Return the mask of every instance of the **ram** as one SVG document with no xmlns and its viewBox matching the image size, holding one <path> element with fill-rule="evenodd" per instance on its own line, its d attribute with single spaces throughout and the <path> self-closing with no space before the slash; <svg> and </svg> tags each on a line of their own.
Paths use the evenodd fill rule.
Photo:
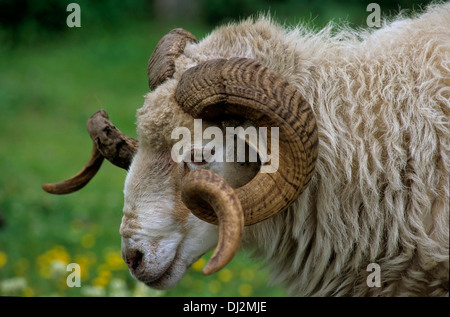
<svg viewBox="0 0 450 317">
<path fill-rule="evenodd" d="M 105 158 L 128 171 L 125 183 L 123 216 L 120 232 L 122 236 L 122 255 L 134 277 L 151 287 L 163 289 L 174 287 L 197 259 L 216 246 L 215 251 L 202 272 L 212 274 L 225 266 L 241 246 L 264 260 L 269 266 L 273 282 L 284 285 L 291 296 L 448 296 L 449 284 L 450 81 L 450 4 L 430 5 L 423 13 L 409 18 L 401 17 L 385 23 L 381 29 L 355 31 L 330 25 L 315 33 L 302 26 L 286 29 L 265 16 L 219 27 L 200 41 L 184 29 L 175 29 L 161 39 L 150 58 L 147 68 L 150 90 L 137 114 L 137 140 L 127 137 L 114 127 L 102 109 L 88 120 L 88 130 L 94 142 L 91 160 L 81 172 L 69 180 L 43 186 L 46 191 L 61 194 L 81 189 L 95 174 Z M 179 141 L 171 133 L 177 128 L 184 127 L 194 133 L 194 119 L 202 119 L 203 128 L 216 127 L 224 132 L 229 126 L 278 127 L 279 135 L 275 142 L 279 151 L 268 162 L 246 136 L 248 151 L 256 150 L 260 157 L 256 162 L 174 161 L 171 154 L 174 144 Z M 367 268 L 372 262 L 380 267 L 380 288 L 368 282 Z M 203 140 L 195 146 L 205 149 L 208 140 Z M 276 159 L 277 169 L 266 169 Z"/>
</svg>

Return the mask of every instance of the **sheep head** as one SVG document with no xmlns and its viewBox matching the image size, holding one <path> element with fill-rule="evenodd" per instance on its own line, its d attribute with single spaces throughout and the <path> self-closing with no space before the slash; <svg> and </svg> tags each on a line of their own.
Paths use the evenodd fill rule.
<svg viewBox="0 0 450 317">
<path fill-rule="evenodd" d="M 274 71 L 252 59 L 240 57 L 214 58 L 199 62 L 184 55 L 185 45 L 196 45 L 197 40 L 190 32 L 176 28 L 160 40 L 148 63 L 149 86 L 152 92 L 147 95 L 144 107 L 138 111 L 138 142 L 125 136 L 110 123 L 104 112 L 94 115 L 87 124 L 94 143 L 92 158 L 85 168 L 73 178 L 55 185 L 51 184 L 44 185 L 44 189 L 53 193 L 66 193 L 80 189 L 95 175 L 104 157 L 120 167 L 128 169 L 124 192 L 125 196 L 124 213 L 120 230 L 122 237 L 122 256 L 127 263 L 133 276 L 150 286 L 158 288 L 170 288 L 178 282 L 192 263 L 217 244 L 215 252 L 203 270 L 203 274 L 211 274 L 223 268 L 233 257 L 240 246 L 244 226 L 259 222 L 289 207 L 306 188 L 313 174 L 318 148 L 318 137 L 315 118 L 309 105 L 295 88 Z M 192 130 L 194 118 L 204 119 L 208 126 L 217 126 L 231 118 L 237 118 L 258 127 L 279 127 L 279 138 L 276 142 L 279 152 L 276 170 L 270 170 L 272 162 L 262 161 L 258 164 L 218 163 L 203 162 L 199 164 L 173 161 L 171 151 L 174 141 L 170 139 L 170 131 L 181 125 Z M 126 162 L 117 163 L 119 152 Z M 104 150 L 117 148 L 118 143 L 123 151 Z M 95 120 L 100 114 L 103 120 Z"/>
</svg>

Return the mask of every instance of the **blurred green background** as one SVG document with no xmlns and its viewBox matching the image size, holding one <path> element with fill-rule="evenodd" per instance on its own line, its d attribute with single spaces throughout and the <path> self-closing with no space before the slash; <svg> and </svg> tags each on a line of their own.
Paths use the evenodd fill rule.
<svg viewBox="0 0 450 317">
<path fill-rule="evenodd" d="M 73 175 L 87 162 L 92 144 L 85 127 L 86 120 L 98 109 L 104 108 L 116 126 L 128 135 L 135 137 L 135 112 L 143 103 L 143 95 L 148 92 L 146 66 L 149 57 L 159 39 L 170 30 L 177 27 L 185 28 L 201 39 L 218 25 L 262 12 L 270 12 L 277 21 L 291 25 L 303 23 L 319 29 L 331 20 L 355 27 L 365 27 L 368 1 L 248 0 L 150 0 L 122 1 L 118 0 L 76 1 L 81 7 L 81 28 L 68 28 L 66 6 L 73 1 L 0 0 L 0 295 L 23 296 L 286 296 L 279 286 L 268 285 L 268 271 L 260 268 L 262 264 L 241 253 L 223 270 L 206 278 L 199 273 L 210 253 L 195 263 L 177 287 L 167 291 L 154 291 L 133 280 L 120 256 L 120 242 L 119 227 L 122 215 L 124 172 L 105 161 L 100 172 L 84 189 L 71 195 L 55 196 L 45 193 L 41 188 L 42 183 L 59 181 Z M 419 10 L 427 1 L 378 1 L 383 16 L 390 16 L 402 9 Z M 81 288 L 69 288 L 66 284 L 66 265 L 72 261 L 81 265 Z"/>
</svg>

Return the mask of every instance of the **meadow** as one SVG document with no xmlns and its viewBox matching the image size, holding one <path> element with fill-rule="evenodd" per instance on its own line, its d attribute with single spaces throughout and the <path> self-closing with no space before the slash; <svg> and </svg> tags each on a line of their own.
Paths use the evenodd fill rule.
<svg viewBox="0 0 450 317">
<path fill-rule="evenodd" d="M 143 104 L 143 95 L 148 92 L 146 66 L 148 59 L 158 40 L 176 25 L 157 25 L 150 23 L 133 23 L 120 28 L 90 30 L 86 27 L 67 32 L 40 43 L 26 44 L 0 50 L 0 268 L 0 295 L 5 296 L 284 296 L 284 292 L 278 287 L 267 286 L 267 269 L 260 269 L 261 264 L 240 253 L 227 267 L 215 275 L 205 277 L 199 272 L 211 254 L 206 255 L 194 264 L 177 288 L 166 291 L 155 291 L 134 280 L 121 257 L 119 228 L 122 216 L 123 198 L 123 184 L 126 173 L 106 161 L 95 178 L 81 191 L 68 195 L 49 195 L 41 189 L 41 184 L 58 181 L 74 175 L 88 160 L 92 144 L 84 126 L 90 115 L 103 107 L 117 127 L 129 135 L 135 137 L 135 112 Z M 69 272 L 65 270 L 68 263 L 79 263 L 81 270 L 81 287 L 68 287 L 66 281 Z M 206 33 L 207 28 L 201 25 L 184 26 L 200 38 Z"/>
</svg>

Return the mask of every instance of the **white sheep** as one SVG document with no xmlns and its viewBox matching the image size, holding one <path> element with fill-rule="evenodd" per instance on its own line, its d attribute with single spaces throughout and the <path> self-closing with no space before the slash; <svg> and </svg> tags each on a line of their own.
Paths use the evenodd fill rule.
<svg viewBox="0 0 450 317">
<path fill-rule="evenodd" d="M 148 69 L 151 92 L 145 96 L 144 106 L 138 110 L 138 141 L 127 139 L 109 123 L 103 111 L 90 118 L 88 128 L 95 143 L 91 163 L 78 175 L 63 183 L 43 185 L 47 191 L 58 193 L 71 192 L 84 186 L 99 168 L 104 156 L 117 165 L 129 169 L 125 184 L 124 214 L 120 230 L 122 237 L 122 254 L 133 276 L 152 287 L 164 289 L 175 286 L 194 262 L 218 243 L 215 253 L 204 269 L 205 274 L 213 273 L 230 261 L 240 244 L 268 263 L 272 276 L 272 282 L 284 285 L 291 295 L 302 296 L 448 296 L 449 278 L 450 85 L 450 4 L 430 5 L 423 14 L 410 18 L 399 18 L 377 30 L 355 31 L 344 29 L 336 32 L 331 25 L 315 33 L 303 27 L 285 29 L 265 17 L 219 27 L 200 42 L 189 32 L 179 29 L 173 30 L 160 41 L 149 62 Z M 264 165 L 228 163 L 216 164 L 175 163 L 169 154 L 176 140 L 170 137 L 176 127 L 186 127 L 192 131 L 194 118 L 203 118 L 206 127 L 251 121 L 254 126 L 280 126 L 280 169 L 271 175 L 258 172 Z M 367 266 L 372 263 L 379 265 L 381 286 L 369 284 Z M 125 159 L 117 163 L 117 149 Z"/>
</svg>

